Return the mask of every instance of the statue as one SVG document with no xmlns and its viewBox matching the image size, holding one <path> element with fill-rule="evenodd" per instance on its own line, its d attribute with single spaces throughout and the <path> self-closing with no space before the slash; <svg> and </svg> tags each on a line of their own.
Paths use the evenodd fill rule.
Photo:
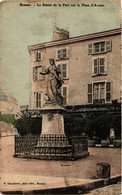
<svg viewBox="0 0 122 195">
<path fill-rule="evenodd" d="M 54 59 L 50 58 L 52 59 L 49 59 L 50 66 L 47 68 L 46 68 L 44 72 L 40 72 L 40 74 L 45 75 L 47 74 L 48 75 L 47 79 L 46 92 L 45 96 L 47 97 L 46 100 L 46 104 L 48 104 L 57 105 L 55 104 L 62 105 L 63 103 L 63 97 L 61 96 L 60 89 L 62 85 L 63 81 L 60 76 L 61 73 L 59 68 L 55 65 L 55 63 Z"/>
</svg>

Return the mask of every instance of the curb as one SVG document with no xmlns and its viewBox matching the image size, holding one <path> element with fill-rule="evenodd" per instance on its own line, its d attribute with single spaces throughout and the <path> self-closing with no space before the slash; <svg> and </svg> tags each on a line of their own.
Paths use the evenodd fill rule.
<svg viewBox="0 0 122 195">
<path fill-rule="evenodd" d="M 88 191 L 93 190 L 93 189 L 103 187 L 109 185 L 115 184 L 121 181 L 121 175 L 114 176 L 110 178 L 105 179 L 101 179 L 97 181 L 93 181 L 92 183 L 92 181 L 88 183 L 79 185 L 71 186 L 66 187 L 54 188 L 39 190 L 17 191 L 1 191 L 2 194 L 17 194 L 28 195 L 39 194 L 37 195 L 46 194 L 83 194 Z"/>
</svg>

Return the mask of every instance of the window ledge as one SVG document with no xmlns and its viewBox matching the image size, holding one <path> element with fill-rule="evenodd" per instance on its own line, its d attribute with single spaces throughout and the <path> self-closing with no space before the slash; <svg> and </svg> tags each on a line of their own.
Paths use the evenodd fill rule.
<svg viewBox="0 0 122 195">
<path fill-rule="evenodd" d="M 95 53 L 87 54 L 90 55 L 95 55 L 104 54 L 108 52 L 111 52 L 111 50 L 109 51 L 107 51 Z"/>
<path fill-rule="evenodd" d="M 69 80 L 69 78 L 62 78 L 62 80 Z"/>
<path fill-rule="evenodd" d="M 42 61 L 42 59 L 38 60 L 33 62 L 36 62 L 34 63 Z"/>
<path fill-rule="evenodd" d="M 33 82 L 45 81 L 45 79 L 36 79 L 38 80 L 33 80 Z"/>
<path fill-rule="evenodd" d="M 106 73 L 102 73 L 104 74 L 98 74 L 92 75 L 92 77 L 105 76 L 108 74 Z"/>
<path fill-rule="evenodd" d="M 67 58 L 62 58 L 56 59 L 56 61 L 65 60 L 69 59 L 69 57 L 65 57 Z"/>
</svg>

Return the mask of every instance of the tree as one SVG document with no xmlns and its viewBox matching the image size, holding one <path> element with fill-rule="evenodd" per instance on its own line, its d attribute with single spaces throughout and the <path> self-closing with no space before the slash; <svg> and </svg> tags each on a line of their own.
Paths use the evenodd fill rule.
<svg viewBox="0 0 122 195">
<path fill-rule="evenodd" d="M 14 114 L 2 114 L 0 111 L 0 121 L 4 121 L 4 122 L 13 124 L 15 120 L 15 118 Z"/>
</svg>

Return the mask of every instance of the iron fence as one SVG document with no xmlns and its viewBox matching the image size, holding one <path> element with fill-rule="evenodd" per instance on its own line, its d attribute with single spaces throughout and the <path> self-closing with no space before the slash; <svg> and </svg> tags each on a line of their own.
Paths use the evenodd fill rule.
<svg viewBox="0 0 122 195">
<path fill-rule="evenodd" d="M 65 158 L 70 158 L 72 159 L 80 154 L 87 154 L 88 156 L 88 142 L 87 137 L 83 136 L 67 137 L 63 134 L 48 134 L 39 136 L 34 136 L 30 135 L 26 136 L 15 135 L 15 150 L 14 157 L 24 157 L 37 158 L 44 159 L 49 158 L 47 159 L 56 158 L 62 159 Z"/>
</svg>

